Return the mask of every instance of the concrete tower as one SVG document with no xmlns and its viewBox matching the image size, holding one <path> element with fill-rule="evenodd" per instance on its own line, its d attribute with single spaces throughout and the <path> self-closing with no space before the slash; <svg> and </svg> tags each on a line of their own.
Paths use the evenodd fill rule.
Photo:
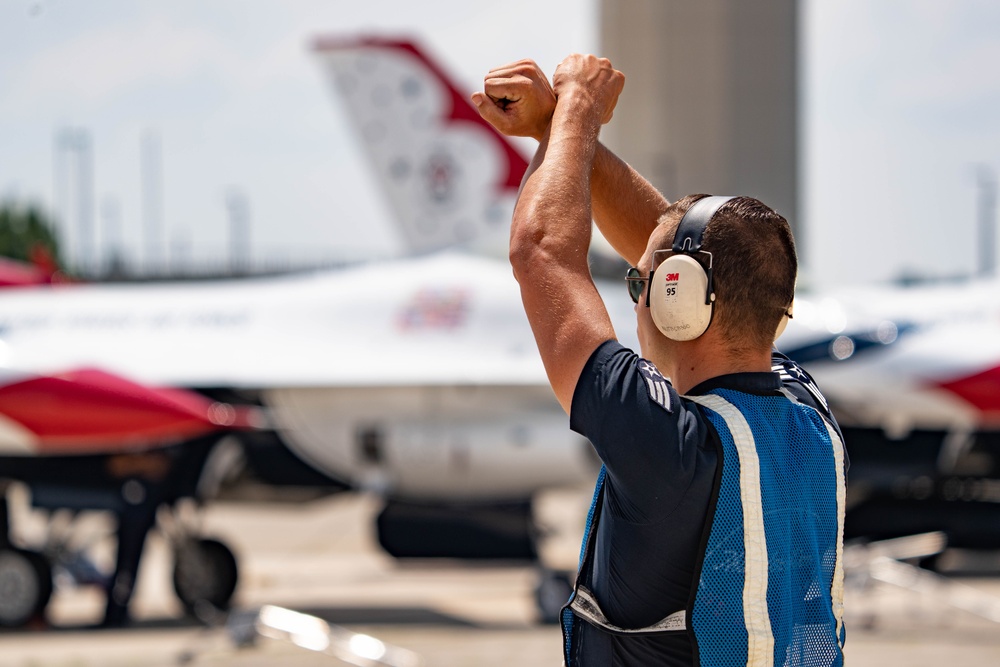
<svg viewBox="0 0 1000 667">
<path fill-rule="evenodd" d="M 611 124 L 602 131 L 602 140 L 651 181 L 671 200 L 692 193 L 751 195 L 779 211 L 797 229 L 797 0 L 600 0 L 602 54 L 626 74 L 626 85 Z"/>
</svg>

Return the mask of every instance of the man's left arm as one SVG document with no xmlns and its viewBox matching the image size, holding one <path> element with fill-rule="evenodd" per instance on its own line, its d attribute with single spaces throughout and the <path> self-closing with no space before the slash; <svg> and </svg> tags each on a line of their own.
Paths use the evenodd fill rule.
<svg viewBox="0 0 1000 667">
<path fill-rule="evenodd" d="M 570 412 L 574 391 L 584 365 L 598 345 L 615 337 L 613 326 L 590 274 L 588 259 L 592 218 L 590 178 L 601 123 L 609 121 L 625 78 L 605 60 L 591 56 L 571 55 L 560 64 L 552 81 L 558 97 L 550 126 L 542 139 L 524 180 L 512 220 L 510 258 L 521 289 L 522 299 L 552 388 L 565 411 Z"/>
</svg>

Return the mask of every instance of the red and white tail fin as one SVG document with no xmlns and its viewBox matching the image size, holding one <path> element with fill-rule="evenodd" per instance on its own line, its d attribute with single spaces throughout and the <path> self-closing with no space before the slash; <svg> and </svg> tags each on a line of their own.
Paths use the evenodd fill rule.
<svg viewBox="0 0 1000 667">
<path fill-rule="evenodd" d="M 465 93 L 459 91 L 446 74 L 412 42 L 374 38 L 352 39 L 326 38 L 316 41 L 315 48 L 333 85 L 343 100 L 396 215 L 401 233 L 411 252 L 420 253 L 491 237 L 506 231 L 520 182 L 528 163 L 508 140 L 483 121 Z"/>
</svg>

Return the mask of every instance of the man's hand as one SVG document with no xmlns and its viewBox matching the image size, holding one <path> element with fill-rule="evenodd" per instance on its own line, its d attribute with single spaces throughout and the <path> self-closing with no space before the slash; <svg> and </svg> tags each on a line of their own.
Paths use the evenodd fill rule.
<svg viewBox="0 0 1000 667">
<path fill-rule="evenodd" d="M 472 93 L 472 100 L 482 117 L 503 134 L 510 136 L 528 136 L 540 141 L 548 128 L 556 103 L 555 93 L 547 78 L 533 60 L 523 60 L 491 70 L 484 79 L 484 92 Z"/>
<path fill-rule="evenodd" d="M 553 90 L 559 99 L 572 97 L 574 107 L 591 110 L 598 115 L 601 125 L 611 120 L 619 96 L 623 89 L 625 79 L 623 74 L 612 67 L 609 60 L 591 55 L 571 54 L 560 63 L 553 77 Z"/>
</svg>

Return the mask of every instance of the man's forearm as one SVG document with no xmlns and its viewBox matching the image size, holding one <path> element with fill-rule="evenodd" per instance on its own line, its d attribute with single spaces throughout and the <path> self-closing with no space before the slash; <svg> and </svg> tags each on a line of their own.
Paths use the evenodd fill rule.
<svg viewBox="0 0 1000 667">
<path fill-rule="evenodd" d="M 544 137 L 524 179 L 513 218 L 511 251 L 513 255 L 540 250 L 553 259 L 552 255 L 558 255 L 560 262 L 580 262 L 586 267 L 586 252 L 589 245 L 591 212 L 590 173 L 586 166 L 591 164 L 596 147 L 597 120 L 580 118 L 573 104 L 565 102 L 556 109 L 553 121 Z"/>
<path fill-rule="evenodd" d="M 643 177 L 602 144 L 597 144 L 591 176 L 591 191 L 593 216 L 598 228 L 615 250 L 633 266 L 637 264 L 645 249 L 650 234 L 657 224 L 660 217 L 671 203 Z"/>
</svg>

